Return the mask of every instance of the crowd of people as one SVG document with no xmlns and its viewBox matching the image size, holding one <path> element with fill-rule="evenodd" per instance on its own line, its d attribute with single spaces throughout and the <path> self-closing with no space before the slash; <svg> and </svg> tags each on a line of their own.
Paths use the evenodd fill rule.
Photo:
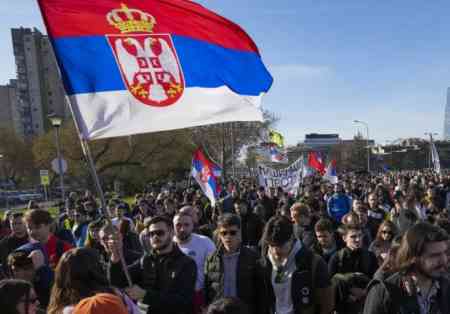
<svg viewBox="0 0 450 314">
<path fill-rule="evenodd" d="M 150 185 L 129 204 L 119 197 L 108 199 L 106 208 L 102 208 L 88 190 L 83 196 L 71 191 L 56 218 L 37 204 L 30 204 L 27 211 L 7 211 L 0 227 L 0 261 L 1 265 L 0 298 L 1 313 L 10 314 L 80 314 L 87 313 L 212 314 L 392 314 L 397 313 L 440 314 L 450 313 L 449 217 L 447 203 L 450 192 L 450 176 L 426 172 L 393 172 L 379 175 L 363 174 L 348 174 L 341 176 L 338 184 L 330 184 L 318 176 L 306 177 L 295 196 L 280 189 L 260 187 L 250 178 L 234 180 L 223 186 L 220 198 L 213 207 L 200 189 L 193 187 L 180 188 L 172 184 Z"/>
</svg>

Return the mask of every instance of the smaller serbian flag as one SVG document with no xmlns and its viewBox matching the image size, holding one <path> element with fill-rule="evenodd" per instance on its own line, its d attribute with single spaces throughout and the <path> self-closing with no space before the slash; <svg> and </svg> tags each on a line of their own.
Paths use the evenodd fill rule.
<svg viewBox="0 0 450 314">
<path fill-rule="evenodd" d="M 308 156 L 308 166 L 314 169 L 319 173 L 322 175 L 324 175 L 325 171 L 325 166 L 321 157 L 318 152 L 310 152 Z"/>
<path fill-rule="evenodd" d="M 323 179 L 328 181 L 333 184 L 337 184 L 338 182 L 338 178 L 336 170 L 336 161 L 334 160 L 332 160 L 328 165 L 326 169 L 326 171 L 323 177 Z"/>
<path fill-rule="evenodd" d="M 201 149 L 197 149 L 194 153 L 192 163 L 192 168 L 191 173 L 194 178 L 199 185 L 202 190 L 208 198 L 213 206 L 215 205 L 215 201 L 219 196 L 221 189 L 217 179 L 220 175 L 221 171 L 221 168 L 205 156 Z"/>
<path fill-rule="evenodd" d="M 288 158 L 286 152 L 284 152 L 282 148 L 279 148 L 276 144 L 272 144 L 271 143 L 270 148 L 271 161 L 277 163 L 288 163 Z"/>
</svg>

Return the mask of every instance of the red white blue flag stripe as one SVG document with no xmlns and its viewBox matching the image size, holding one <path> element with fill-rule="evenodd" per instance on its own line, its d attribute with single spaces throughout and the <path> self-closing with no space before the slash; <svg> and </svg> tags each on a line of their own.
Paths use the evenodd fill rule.
<svg viewBox="0 0 450 314">
<path fill-rule="evenodd" d="M 268 91 L 273 80 L 263 63 L 255 43 L 239 26 L 194 2 L 186 0 L 94 0 L 38 0 L 41 10 L 60 68 L 66 91 L 70 98 L 74 113 L 80 124 L 83 138 L 94 139 L 181 128 L 230 121 L 263 121 L 260 107 L 262 95 Z"/>
</svg>

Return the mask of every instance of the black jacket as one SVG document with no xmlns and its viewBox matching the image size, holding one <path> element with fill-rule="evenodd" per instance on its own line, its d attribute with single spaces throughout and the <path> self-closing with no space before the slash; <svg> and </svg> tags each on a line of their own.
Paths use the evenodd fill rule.
<svg viewBox="0 0 450 314">
<path fill-rule="evenodd" d="M 260 218 L 254 213 L 249 212 L 245 215 L 240 216 L 241 220 L 242 243 L 244 245 L 257 247 L 262 235 L 264 225 Z"/>
<path fill-rule="evenodd" d="M 264 288 L 261 267 L 259 263 L 259 254 L 252 250 L 246 247 L 241 247 L 238 259 L 237 272 L 237 295 L 240 300 L 247 304 L 250 314 L 256 314 L 263 313 L 261 307 L 261 297 L 265 295 L 262 289 Z M 206 303 L 209 304 L 220 298 L 224 297 L 224 278 L 223 249 L 218 249 L 207 258 L 205 265 L 205 275 L 204 288 Z"/>
<path fill-rule="evenodd" d="M 193 309 L 193 301 L 197 269 L 194 260 L 182 253 L 178 247 L 174 244 L 173 250 L 169 254 L 161 256 L 152 253 L 146 254 L 138 261 L 128 267 L 132 281 L 147 291 L 142 303 L 149 305 L 148 313 L 155 314 L 191 314 Z M 120 263 L 110 263 L 109 268 L 109 274 L 112 285 L 122 288 L 127 286 L 127 282 Z"/>
<path fill-rule="evenodd" d="M 7 261 L 8 255 L 16 249 L 28 243 L 29 241 L 28 235 L 23 238 L 18 238 L 13 235 L 9 235 L 1 240 L 0 243 L 0 265 L 1 263 L 6 270 L 7 265 Z"/>
<path fill-rule="evenodd" d="M 378 280 L 374 280 L 369 284 L 368 293 L 364 307 L 364 314 L 420 314 L 420 307 L 417 301 L 417 296 L 408 294 L 402 283 L 404 276 L 399 273 L 395 273 L 384 281 Z M 430 314 L 438 314 L 450 313 L 450 283 L 448 279 L 444 277 L 439 280 L 439 285 L 440 287 L 436 299 L 432 302 Z"/>
<path fill-rule="evenodd" d="M 320 256 L 314 253 L 306 247 L 302 247 L 295 257 L 296 271 L 292 274 L 291 291 L 291 295 L 295 314 L 302 314 L 317 313 L 324 300 L 321 300 L 321 296 L 318 289 L 322 289 L 330 287 L 330 280 L 327 269 L 327 265 Z M 264 313 L 275 313 L 276 298 L 272 284 L 272 272 L 273 266 L 268 258 L 266 257 L 260 259 L 263 267 L 265 290 L 267 294 L 261 301 L 263 303 Z"/>
<path fill-rule="evenodd" d="M 371 279 L 378 268 L 377 257 L 371 252 L 366 249 L 360 249 L 353 251 L 345 247 L 334 254 L 329 261 L 329 272 L 331 276 L 335 275 L 337 273 L 345 274 L 346 273 L 354 273 L 356 272 L 363 273 Z"/>
</svg>

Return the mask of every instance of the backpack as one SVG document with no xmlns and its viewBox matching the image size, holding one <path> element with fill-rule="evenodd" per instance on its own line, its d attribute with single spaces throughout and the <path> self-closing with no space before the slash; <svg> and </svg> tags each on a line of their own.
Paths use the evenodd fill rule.
<svg viewBox="0 0 450 314">
<path fill-rule="evenodd" d="M 317 286 L 316 280 L 317 268 L 320 261 L 321 257 L 305 247 L 300 250 L 303 251 L 296 259 L 296 264 L 297 270 L 302 270 L 301 273 L 306 272 L 310 273 L 310 278 L 304 278 L 307 279 L 303 282 L 303 287 L 304 288 L 300 289 L 301 297 L 300 299 L 293 296 L 294 307 L 302 308 L 301 313 L 307 314 L 311 313 L 315 313 L 316 309 L 315 302 L 315 290 Z M 308 280 L 309 282 L 309 288 L 308 285 Z M 291 288 L 293 291 L 295 290 Z"/>
<path fill-rule="evenodd" d="M 56 255 L 58 260 L 60 259 L 64 252 L 64 241 L 63 241 L 59 239 L 57 239 L 56 242 Z"/>
</svg>

